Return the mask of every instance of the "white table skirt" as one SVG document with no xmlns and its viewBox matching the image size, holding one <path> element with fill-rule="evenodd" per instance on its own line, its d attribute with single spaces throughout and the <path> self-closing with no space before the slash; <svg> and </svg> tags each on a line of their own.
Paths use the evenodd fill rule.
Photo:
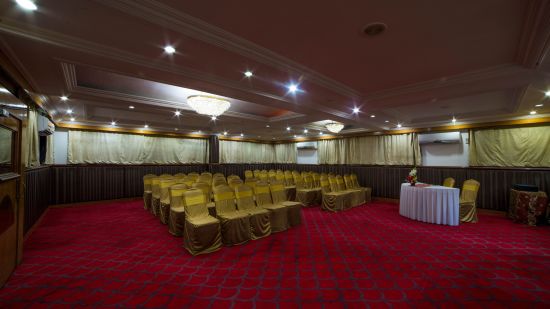
<svg viewBox="0 0 550 309">
<path fill-rule="evenodd" d="M 450 225 L 454 226 L 459 225 L 459 198 L 460 190 L 457 188 L 451 188 L 440 186 L 431 186 L 425 187 L 411 186 L 407 183 L 403 183 L 401 188 L 399 213 L 403 216 L 419 221 L 440 224 Z"/>
</svg>

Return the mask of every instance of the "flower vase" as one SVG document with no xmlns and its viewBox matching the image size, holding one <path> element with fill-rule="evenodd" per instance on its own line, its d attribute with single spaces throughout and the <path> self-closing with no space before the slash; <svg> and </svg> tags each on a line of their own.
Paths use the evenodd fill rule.
<svg viewBox="0 0 550 309">
<path fill-rule="evenodd" d="M 411 182 L 410 184 L 411 186 L 415 186 L 415 182 Z"/>
</svg>

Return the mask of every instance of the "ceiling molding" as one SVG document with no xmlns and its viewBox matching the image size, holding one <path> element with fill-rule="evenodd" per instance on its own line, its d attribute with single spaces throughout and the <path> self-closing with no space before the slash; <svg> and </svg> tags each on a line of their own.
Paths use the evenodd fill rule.
<svg viewBox="0 0 550 309">
<path fill-rule="evenodd" d="M 337 81 L 323 75 L 307 67 L 280 55 L 272 51 L 197 18 L 174 9 L 157 1 L 151 0 L 94 0 L 104 5 L 121 11 L 126 14 L 130 14 L 150 22 L 173 30 L 177 32 L 226 50 L 230 51 L 276 68 L 284 68 L 304 77 L 308 80 L 342 95 L 358 100 L 362 97 L 361 93 Z"/>
<path fill-rule="evenodd" d="M 94 126 L 78 124 L 74 124 L 58 123 L 56 126 L 63 129 L 77 130 L 88 131 L 103 132 L 114 133 L 123 133 L 140 135 L 172 137 L 185 138 L 208 139 L 209 135 L 194 134 L 188 133 L 184 133 L 162 132 L 150 130 L 124 128 L 108 127 Z"/>
<path fill-rule="evenodd" d="M 550 2 L 546 0 L 528 0 L 528 5 L 517 54 L 516 57 L 516 61 L 528 68 L 537 68 L 545 59 L 548 55 L 550 48 Z"/>
</svg>

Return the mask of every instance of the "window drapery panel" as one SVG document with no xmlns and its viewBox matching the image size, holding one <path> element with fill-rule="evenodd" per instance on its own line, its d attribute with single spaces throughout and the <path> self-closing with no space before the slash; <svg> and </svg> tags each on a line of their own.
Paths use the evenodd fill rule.
<svg viewBox="0 0 550 309">
<path fill-rule="evenodd" d="M 39 141 L 38 124 L 37 122 L 39 113 L 34 109 L 29 108 L 27 118 L 26 125 L 23 129 L 22 140 L 22 148 L 24 167 L 36 167 L 40 165 L 39 156 Z"/>
<path fill-rule="evenodd" d="M 477 166 L 519 167 L 550 167 L 550 126 L 545 126 L 529 127 L 498 129 L 474 130 L 470 131 L 470 166 Z"/>
<path fill-rule="evenodd" d="M 45 160 L 45 164 L 54 164 L 55 159 L 54 148 L 54 136 L 53 134 L 46 136 L 47 140 L 46 153 Z"/>
<path fill-rule="evenodd" d="M 297 154 L 296 143 L 286 143 L 284 144 L 277 144 L 273 145 L 274 149 L 275 156 L 275 160 L 274 163 L 296 163 L 297 161 Z"/>
<path fill-rule="evenodd" d="M 273 163 L 275 159 L 275 155 L 273 145 L 269 144 L 246 142 L 232 141 L 220 140 L 219 144 L 220 158 L 220 163 Z"/>
<path fill-rule="evenodd" d="M 68 162 L 72 164 L 91 163 L 116 164 L 142 164 L 146 163 L 163 164 L 198 163 L 207 163 L 208 159 L 208 141 L 205 139 L 189 139 L 146 136 L 142 135 L 96 132 L 69 130 L 68 141 Z"/>
<path fill-rule="evenodd" d="M 420 146 L 419 148 L 418 137 L 416 133 L 409 134 L 389 135 L 357 137 L 329 140 L 324 140 L 318 141 L 318 156 L 320 164 L 356 164 L 379 165 L 420 165 L 421 161 Z"/>
</svg>

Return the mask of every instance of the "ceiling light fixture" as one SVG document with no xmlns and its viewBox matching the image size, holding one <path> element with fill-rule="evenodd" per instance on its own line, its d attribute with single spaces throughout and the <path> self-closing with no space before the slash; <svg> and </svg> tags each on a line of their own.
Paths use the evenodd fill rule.
<svg viewBox="0 0 550 309">
<path fill-rule="evenodd" d="M 169 45 L 168 45 L 164 47 L 164 51 L 168 54 L 173 54 L 177 51 L 176 50 L 173 46 Z"/>
<path fill-rule="evenodd" d="M 75 118 L 71 117 L 70 120 L 72 122 L 76 121 L 75 120 Z"/>
<path fill-rule="evenodd" d="M 397 125 L 397 128 L 401 128 L 402 126 L 399 122 Z"/>
<path fill-rule="evenodd" d="M 336 122 L 329 122 L 331 123 L 327 123 L 325 126 L 330 132 L 334 133 L 338 133 L 344 128 L 344 124 Z"/>
<path fill-rule="evenodd" d="M 72 114 L 73 113 L 72 109 L 67 109 L 66 113 L 67 111 L 67 114 Z"/>
<path fill-rule="evenodd" d="M 289 131 L 291 130 L 291 127 L 287 127 L 286 130 Z"/>
<path fill-rule="evenodd" d="M 253 76 L 253 73 L 250 71 L 246 71 L 244 74 L 245 76 L 249 78 Z"/>
<path fill-rule="evenodd" d="M 187 97 L 187 104 L 192 108 L 199 114 L 211 116 L 219 116 L 229 109 L 230 105 L 231 105 L 229 101 L 224 99 L 210 96 L 196 95 Z"/>
<path fill-rule="evenodd" d="M 550 90 L 545 92 L 545 96 L 550 97 Z"/>
<path fill-rule="evenodd" d="M 66 96 L 62 96 L 59 98 L 63 101 L 67 101 L 68 99 L 68 97 Z"/>
<path fill-rule="evenodd" d="M 306 134 L 308 133 L 308 130 L 306 129 L 305 128 L 303 132 Z"/>
<path fill-rule="evenodd" d="M 216 121 L 217 119 L 217 117 L 216 116 L 212 116 L 211 119 L 211 120 Z"/>
<path fill-rule="evenodd" d="M 37 10 L 37 7 L 35 3 L 29 0 L 16 0 L 17 4 L 23 8 L 23 9 L 32 11 Z"/>
<path fill-rule="evenodd" d="M 295 135 L 292 137 L 296 138 L 298 136 Z"/>
<path fill-rule="evenodd" d="M 239 135 L 242 137 L 245 135 L 242 133 Z"/>
<path fill-rule="evenodd" d="M 111 124 L 111 126 L 116 126 L 116 122 L 114 121 L 112 121 Z"/>
<path fill-rule="evenodd" d="M 145 123 L 144 128 L 148 128 L 150 127 L 146 124 Z"/>
<path fill-rule="evenodd" d="M 323 135 L 324 134 L 321 130 L 319 133 L 319 135 Z"/>
<path fill-rule="evenodd" d="M 268 124 L 265 126 L 268 128 L 271 126 Z"/>
<path fill-rule="evenodd" d="M 361 110 L 357 107 L 354 107 L 353 109 L 353 113 L 358 114 L 360 111 Z"/>
<path fill-rule="evenodd" d="M 129 106 L 129 109 L 134 109 L 136 107 L 132 106 Z"/>
<path fill-rule="evenodd" d="M 229 133 L 226 131 L 224 131 L 223 134 L 225 136 Z"/>
<path fill-rule="evenodd" d="M 175 116 L 180 116 L 181 114 L 181 112 L 177 110 L 177 111 L 174 112 Z"/>
<path fill-rule="evenodd" d="M 454 116 L 452 119 L 452 123 L 455 124 L 456 123 L 456 119 Z"/>
<path fill-rule="evenodd" d="M 389 120 L 386 120 L 383 122 L 388 123 L 389 123 Z"/>
<path fill-rule="evenodd" d="M 0 88 L 0 93 L 10 93 L 7 89 L 3 88 Z"/>
<path fill-rule="evenodd" d="M 535 107 L 541 107 L 544 105 L 542 104 L 536 104 Z"/>
<path fill-rule="evenodd" d="M 533 110 L 529 112 L 531 113 L 529 114 L 534 115 L 538 113 L 534 110 Z"/>
<path fill-rule="evenodd" d="M 377 117 L 373 114 L 369 116 L 372 118 L 374 118 Z"/>
<path fill-rule="evenodd" d="M 175 132 L 176 131 L 180 130 L 178 128 L 174 128 Z"/>
<path fill-rule="evenodd" d="M 292 82 L 288 87 L 289 92 L 294 93 L 297 91 L 298 91 L 298 86 L 296 84 L 292 84 Z"/>
</svg>

